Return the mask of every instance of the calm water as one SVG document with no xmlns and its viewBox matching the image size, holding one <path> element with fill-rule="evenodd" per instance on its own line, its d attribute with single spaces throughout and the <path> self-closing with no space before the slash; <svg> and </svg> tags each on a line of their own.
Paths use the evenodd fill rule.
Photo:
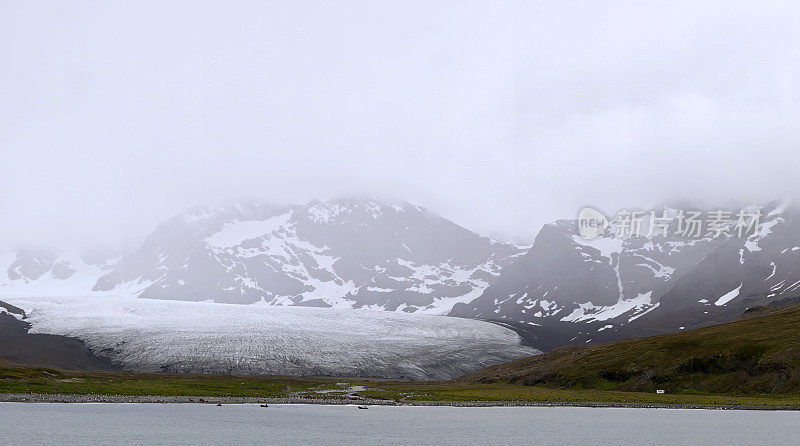
<svg viewBox="0 0 800 446">
<path fill-rule="evenodd" d="M 458 444 L 505 444 L 572 445 L 578 444 L 705 445 L 798 444 L 800 436 L 800 412 L 674 410 L 654 409 L 514 407 L 472 408 L 432 407 L 372 407 L 368 410 L 358 410 L 355 406 L 278 405 L 262 408 L 256 405 L 144 404 L 98 404 L 0 403 L 0 444 L 18 445 L 47 444 L 253 444 L 264 445 L 287 444 Z"/>
</svg>

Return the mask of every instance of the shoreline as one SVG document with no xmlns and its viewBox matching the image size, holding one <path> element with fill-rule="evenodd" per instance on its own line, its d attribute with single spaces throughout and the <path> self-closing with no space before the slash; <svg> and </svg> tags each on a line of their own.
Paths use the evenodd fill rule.
<svg viewBox="0 0 800 446">
<path fill-rule="evenodd" d="M 550 401 L 422 401 L 408 400 L 398 401 L 374 399 L 352 400 L 317 398 L 312 399 L 296 397 L 276 398 L 238 397 L 152 396 L 105 395 L 93 394 L 86 395 L 74 394 L 7 394 L 0 394 L 0 403 L 61 403 L 82 404 L 86 403 L 139 404 L 234 404 L 239 405 L 254 404 L 303 404 L 353 406 L 359 405 L 376 406 L 475 407 L 568 407 L 613 408 L 668 409 L 703 410 L 738 410 L 793 411 L 800 410 L 800 406 L 730 405 L 649 403 Z"/>
</svg>

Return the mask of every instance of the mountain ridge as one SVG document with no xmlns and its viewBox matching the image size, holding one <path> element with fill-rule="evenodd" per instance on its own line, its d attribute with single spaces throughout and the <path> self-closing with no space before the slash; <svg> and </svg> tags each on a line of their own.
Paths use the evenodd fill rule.
<svg viewBox="0 0 800 446">
<path fill-rule="evenodd" d="M 579 237 L 576 220 L 561 220 L 544 226 L 530 250 L 502 272 L 499 278 L 471 303 L 455 305 L 450 315 L 495 321 L 514 328 L 539 349 L 547 350 L 564 345 L 579 345 L 666 333 L 731 321 L 749 307 L 769 304 L 774 301 L 800 297 L 800 256 L 795 255 L 800 249 L 800 212 L 787 201 L 775 201 L 765 205 L 758 227 L 747 237 L 730 236 L 687 238 L 675 235 L 677 223 L 673 221 L 667 229 L 667 236 L 623 236 L 610 230 L 595 239 L 587 240 Z"/>
<path fill-rule="evenodd" d="M 133 253 L 95 265 L 59 260 L 55 254 L 33 256 L 29 263 L 38 265 L 49 262 L 49 274 L 56 274 L 55 265 L 74 265 L 72 271 L 89 271 L 96 275 L 94 283 L 86 288 L 86 281 L 66 287 L 59 294 L 123 294 L 146 298 L 274 305 L 292 305 L 373 309 L 391 311 L 446 313 L 457 302 L 468 301 L 478 295 L 509 261 L 523 252 L 520 248 L 479 235 L 419 206 L 400 200 L 388 200 L 359 196 L 325 201 L 313 200 L 303 205 L 285 204 L 278 205 L 254 201 L 195 205 L 161 222 Z M 6 270 L 6 281 L 0 280 L 0 293 L 29 295 L 41 275 L 11 276 L 16 270 L 10 266 Z M 52 277 L 53 286 L 41 288 L 46 295 L 76 279 L 68 275 L 62 278 Z M 6 262 L 12 264 L 19 259 L 9 258 Z"/>
</svg>

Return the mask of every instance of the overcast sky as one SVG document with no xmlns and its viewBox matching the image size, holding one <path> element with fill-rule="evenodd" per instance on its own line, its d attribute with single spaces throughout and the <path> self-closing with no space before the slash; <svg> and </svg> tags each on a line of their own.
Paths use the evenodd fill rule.
<svg viewBox="0 0 800 446">
<path fill-rule="evenodd" d="M 532 238 L 544 222 L 575 215 L 587 203 L 607 211 L 687 198 L 713 204 L 732 199 L 755 200 L 796 195 L 800 182 L 800 8 L 790 2 L 532 2 L 401 2 L 397 1 L 333 2 L 144 2 L 8 1 L 0 3 L 0 244 L 39 243 L 139 242 L 159 221 L 196 202 L 248 198 L 291 203 L 352 193 L 394 196 L 424 205 L 478 232 Z"/>
</svg>

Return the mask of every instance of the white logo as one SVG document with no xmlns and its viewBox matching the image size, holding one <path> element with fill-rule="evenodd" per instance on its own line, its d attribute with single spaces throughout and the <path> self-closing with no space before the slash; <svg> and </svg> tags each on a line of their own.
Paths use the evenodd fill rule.
<svg viewBox="0 0 800 446">
<path fill-rule="evenodd" d="M 587 207 L 580 210 L 577 223 L 578 225 L 578 234 L 584 239 L 592 239 L 604 233 L 609 228 L 609 221 L 602 213 L 592 208 Z"/>
</svg>

